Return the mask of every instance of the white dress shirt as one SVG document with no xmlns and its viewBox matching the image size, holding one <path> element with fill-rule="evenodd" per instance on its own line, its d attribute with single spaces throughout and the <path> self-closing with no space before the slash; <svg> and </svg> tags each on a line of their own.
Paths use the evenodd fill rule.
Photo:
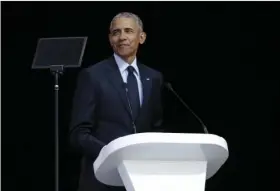
<svg viewBox="0 0 280 191">
<path fill-rule="evenodd" d="M 114 57 L 118 66 L 120 72 L 123 79 L 124 83 L 127 83 L 127 78 L 128 74 L 127 67 L 130 66 L 130 64 L 129 64 L 126 62 L 116 54 L 114 54 Z M 140 106 L 142 105 L 143 97 L 142 83 L 141 82 L 140 73 L 137 64 L 137 59 L 135 58 L 131 65 L 135 70 L 134 73 L 135 76 L 137 80 L 139 94 L 140 102 Z"/>
</svg>

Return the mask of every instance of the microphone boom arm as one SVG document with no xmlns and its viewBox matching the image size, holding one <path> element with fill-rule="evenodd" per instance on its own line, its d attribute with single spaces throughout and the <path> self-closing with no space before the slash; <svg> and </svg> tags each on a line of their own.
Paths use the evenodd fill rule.
<svg viewBox="0 0 280 191">
<path fill-rule="evenodd" d="M 206 126 L 202 121 L 192 110 L 183 100 L 174 90 L 172 87 L 173 86 L 169 83 L 165 83 L 165 85 L 168 89 L 174 93 L 174 94 L 185 107 L 190 111 L 191 111 L 191 112 L 201 124 L 203 129 L 206 134 L 210 134 L 209 133 Z"/>
</svg>

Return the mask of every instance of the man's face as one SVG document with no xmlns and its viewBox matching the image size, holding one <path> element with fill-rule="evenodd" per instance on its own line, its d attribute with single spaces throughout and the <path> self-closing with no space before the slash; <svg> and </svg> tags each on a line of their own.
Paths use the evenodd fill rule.
<svg viewBox="0 0 280 191">
<path fill-rule="evenodd" d="M 146 37 L 144 32 L 140 31 L 139 27 L 133 18 L 117 18 L 113 23 L 111 28 L 109 37 L 110 43 L 115 53 L 122 57 L 127 58 L 131 56 L 135 56 L 137 52 L 139 44 L 140 42 L 140 44 L 144 43 Z"/>
</svg>

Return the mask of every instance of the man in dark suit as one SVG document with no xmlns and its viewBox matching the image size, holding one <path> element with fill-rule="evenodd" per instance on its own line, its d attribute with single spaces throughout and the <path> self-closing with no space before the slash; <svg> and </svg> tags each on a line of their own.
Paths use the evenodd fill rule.
<svg viewBox="0 0 280 191">
<path fill-rule="evenodd" d="M 105 185 L 96 180 L 93 170 L 93 164 L 103 146 L 104 146 L 116 138 L 134 133 L 156 131 L 161 124 L 162 111 L 161 100 L 161 91 L 163 80 L 161 73 L 150 68 L 140 63 L 136 58 L 136 56 L 139 44 L 144 44 L 146 37 L 142 22 L 139 17 L 131 13 L 120 13 L 114 17 L 111 23 L 110 28 L 109 40 L 114 52 L 113 56 L 85 69 L 83 69 L 79 76 L 74 97 L 72 118 L 70 128 L 70 144 L 83 154 L 79 186 L 79 191 L 92 191 L 125 190 L 124 187 L 113 187 Z"/>
</svg>

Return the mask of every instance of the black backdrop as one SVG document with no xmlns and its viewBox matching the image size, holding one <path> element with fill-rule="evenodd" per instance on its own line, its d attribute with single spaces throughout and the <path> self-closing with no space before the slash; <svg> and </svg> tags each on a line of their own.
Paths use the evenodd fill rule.
<svg viewBox="0 0 280 191">
<path fill-rule="evenodd" d="M 166 80 L 170 82 L 187 103 L 203 120 L 208 127 L 210 132 L 224 137 L 228 142 L 230 157 L 219 173 L 207 182 L 207 190 L 277 190 L 279 173 L 275 174 L 279 168 L 279 141 L 277 132 L 279 125 L 279 75 L 280 31 L 279 27 L 280 11 L 279 3 L 249 2 L 179 2 L 175 3 L 161 2 L 130 2 L 114 3 L 110 2 L 80 3 L 2 3 L 2 97 L 3 113 L 2 122 L 2 179 L 3 190 L 54 190 L 54 103 L 53 78 L 47 70 L 32 71 L 31 66 L 38 38 L 44 37 L 89 36 L 82 67 L 86 67 L 112 55 L 107 38 L 109 24 L 113 16 L 120 11 L 133 11 L 142 18 L 148 41 L 140 49 L 139 58 L 148 65 L 162 72 Z M 61 191 L 75 191 L 79 174 L 79 155 L 70 149 L 67 140 L 69 118 L 72 97 L 75 86 L 77 73 L 81 68 L 67 70 L 60 81 L 60 156 Z M 169 132 L 203 132 L 198 123 L 182 106 L 170 92 L 164 90 L 165 124 Z"/>
</svg>

